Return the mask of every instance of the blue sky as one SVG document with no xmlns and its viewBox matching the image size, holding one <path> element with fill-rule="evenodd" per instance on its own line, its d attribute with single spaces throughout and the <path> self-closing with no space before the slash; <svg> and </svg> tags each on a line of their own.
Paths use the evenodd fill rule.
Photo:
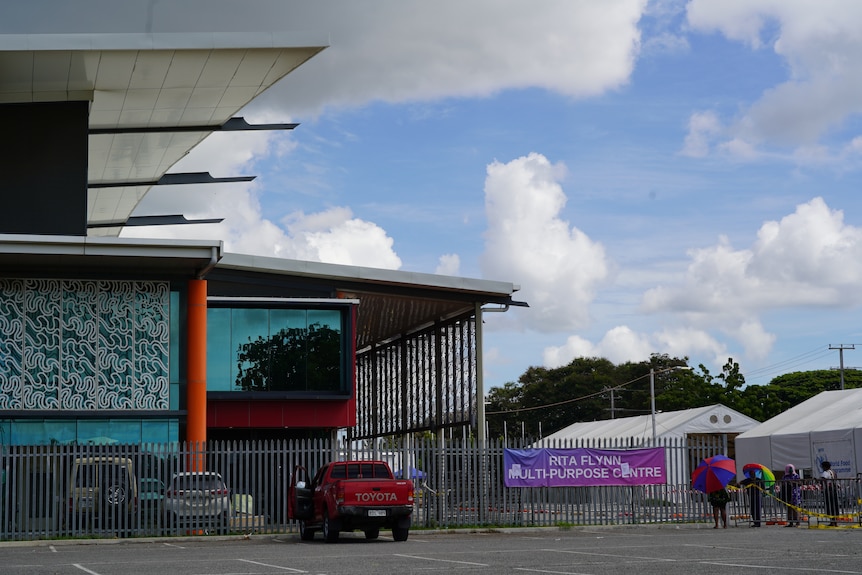
<svg viewBox="0 0 862 575">
<path fill-rule="evenodd" d="M 856 67 L 862 59 L 862 4 L 851 0 L 743 0 L 459 1 L 382 0 L 121 2 L 83 1 L 99 18 L 58 1 L 38 0 L 0 9 L 0 32 L 70 32 L 295 29 L 329 33 L 331 45 L 243 111 L 251 121 L 300 121 L 295 132 L 209 138 L 174 170 L 208 170 L 216 176 L 257 174 L 253 184 L 152 191 L 135 213 L 184 213 L 189 217 L 226 217 L 222 225 L 135 229 L 135 237 L 223 238 L 227 251 L 509 281 L 522 286 L 517 296 L 532 307 L 485 316 L 486 386 L 514 381 L 530 366 L 558 367 L 578 356 L 601 356 L 616 362 L 646 360 L 652 352 L 684 357 L 715 372 L 732 356 L 752 384 L 761 384 L 784 372 L 837 367 L 839 356 L 829 345 L 858 343 L 862 277 L 862 199 L 858 192 L 862 154 L 862 87 Z M 862 365 L 862 346 L 845 354 L 845 366 Z"/>
</svg>

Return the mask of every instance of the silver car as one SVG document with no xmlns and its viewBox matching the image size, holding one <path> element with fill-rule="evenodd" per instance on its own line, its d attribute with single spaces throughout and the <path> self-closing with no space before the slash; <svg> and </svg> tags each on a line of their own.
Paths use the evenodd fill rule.
<svg viewBox="0 0 862 575">
<path fill-rule="evenodd" d="M 215 472 L 183 472 L 175 474 L 166 490 L 162 501 L 163 513 L 166 525 L 170 528 L 179 527 L 206 530 L 214 529 L 224 533 L 229 529 L 231 512 L 229 491 L 221 475 Z"/>
</svg>

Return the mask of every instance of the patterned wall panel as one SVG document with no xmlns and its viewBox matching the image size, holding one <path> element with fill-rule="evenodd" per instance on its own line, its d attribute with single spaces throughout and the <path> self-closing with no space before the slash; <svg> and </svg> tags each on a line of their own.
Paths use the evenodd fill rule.
<svg viewBox="0 0 862 575">
<path fill-rule="evenodd" d="M 0 410 L 157 410 L 169 408 L 169 285 L 163 282 L 0 279 Z"/>
</svg>

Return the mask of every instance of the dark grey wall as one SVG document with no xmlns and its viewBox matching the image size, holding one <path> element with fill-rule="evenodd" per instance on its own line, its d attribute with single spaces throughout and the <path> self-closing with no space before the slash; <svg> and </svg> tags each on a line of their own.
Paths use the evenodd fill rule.
<svg viewBox="0 0 862 575">
<path fill-rule="evenodd" d="M 3 144 L 0 148 L 0 206 L 0 233 L 86 236 L 88 137 L 88 102 L 54 102 L 46 103 L 8 104 L 0 105 L 0 125 L 3 131 Z"/>
</svg>

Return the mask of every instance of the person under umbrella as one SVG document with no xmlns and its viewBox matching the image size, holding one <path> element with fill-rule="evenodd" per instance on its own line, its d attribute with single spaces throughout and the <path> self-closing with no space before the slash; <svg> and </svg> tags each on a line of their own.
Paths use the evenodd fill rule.
<svg viewBox="0 0 862 575">
<path fill-rule="evenodd" d="M 720 489 L 713 491 L 708 494 L 708 502 L 712 505 L 714 522 L 715 523 L 714 528 L 717 529 L 719 525 L 719 515 L 722 521 L 723 528 L 727 528 L 727 514 L 726 507 L 730 500 L 730 496 L 725 487 Z"/>
<path fill-rule="evenodd" d="M 726 507 L 731 498 L 724 487 L 735 477 L 735 460 L 720 454 L 703 460 L 692 474 L 692 489 L 707 493 L 707 500 L 712 505 L 715 528 L 718 528 L 719 517 L 721 517 L 724 527 L 727 528 L 727 518 Z"/>
</svg>

